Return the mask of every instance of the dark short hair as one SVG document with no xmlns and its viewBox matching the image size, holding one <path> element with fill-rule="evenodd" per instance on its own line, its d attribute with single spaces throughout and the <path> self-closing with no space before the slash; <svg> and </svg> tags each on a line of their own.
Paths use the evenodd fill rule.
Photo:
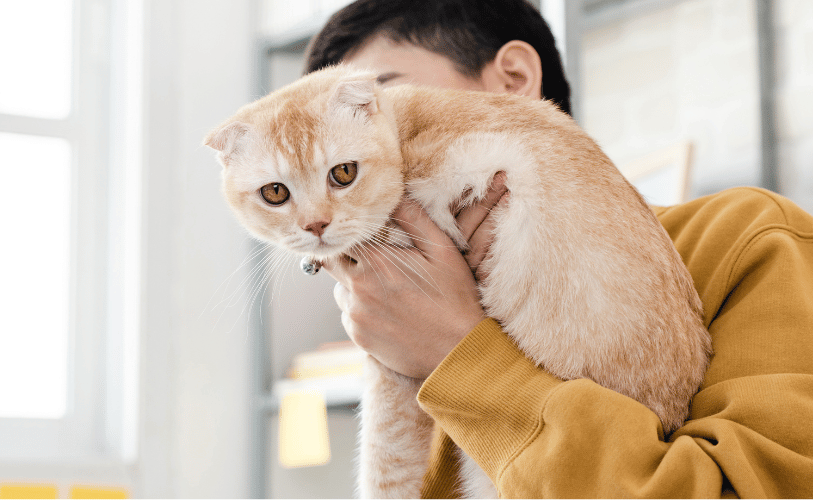
<svg viewBox="0 0 813 500">
<path fill-rule="evenodd" d="M 308 46 L 306 68 L 307 73 L 338 63 L 372 37 L 381 34 L 398 43 L 407 42 L 450 59 L 461 74 L 478 79 L 485 65 L 492 61 L 501 47 L 512 40 L 520 40 L 532 45 L 540 56 L 543 73 L 541 92 L 544 98 L 554 102 L 565 112 L 570 113 L 570 89 L 563 71 L 561 59 L 549 27 L 534 6 L 526 0 L 358 0 L 335 13 Z"/>
</svg>

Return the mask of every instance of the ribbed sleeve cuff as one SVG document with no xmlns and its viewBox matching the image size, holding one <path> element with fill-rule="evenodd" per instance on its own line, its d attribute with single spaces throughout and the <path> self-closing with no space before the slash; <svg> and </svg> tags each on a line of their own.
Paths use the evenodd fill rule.
<svg viewBox="0 0 813 500">
<path fill-rule="evenodd" d="M 541 430 L 543 423 L 541 419 L 542 411 L 550 393 L 564 382 L 535 366 L 516 346 L 493 319 L 485 319 L 471 331 L 425 381 L 418 395 L 418 403 L 468 455 L 475 459 L 494 481 L 519 450 Z"/>
</svg>

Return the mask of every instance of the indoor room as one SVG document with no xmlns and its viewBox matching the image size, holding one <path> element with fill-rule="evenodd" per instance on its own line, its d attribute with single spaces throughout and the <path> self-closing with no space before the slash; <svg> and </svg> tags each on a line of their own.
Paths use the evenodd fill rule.
<svg viewBox="0 0 813 500">
<path fill-rule="evenodd" d="M 327 176 L 331 199 L 344 199 L 357 183 L 374 181 L 365 165 L 305 137 L 257 136 L 245 113 L 229 128 L 239 108 L 301 81 L 319 35 L 331 17 L 352 7 L 350 0 L 0 0 L 0 156 L 6 178 L 0 185 L 0 302 L 5 320 L 0 327 L 0 498 L 355 498 L 385 494 L 392 462 L 401 428 L 375 420 L 392 452 L 359 456 L 363 398 L 372 402 L 371 364 L 413 392 L 394 408 L 426 418 L 415 489 L 395 490 L 394 496 L 441 496 L 467 482 L 456 474 L 469 463 L 483 479 L 485 496 L 707 496 L 721 494 L 811 497 L 813 480 L 796 489 L 791 477 L 813 478 L 813 438 L 787 437 L 813 419 L 813 341 L 791 336 L 813 326 L 813 186 L 813 3 L 809 0 L 519 0 L 527 5 L 548 23 L 569 89 L 570 118 L 548 103 L 544 85 L 556 71 L 525 40 L 487 56 L 504 93 L 536 84 L 533 105 L 571 136 L 580 126 L 610 161 L 599 160 L 653 222 L 661 238 L 672 237 L 694 301 L 704 358 L 677 427 L 664 426 L 644 402 L 591 377 L 594 365 L 567 377 L 526 351 L 499 307 L 482 302 L 448 348 L 415 356 L 429 367 L 405 372 L 378 355 L 376 342 L 346 330 L 356 289 L 344 280 L 368 250 L 343 246 L 341 264 L 258 238 L 257 217 L 239 212 L 242 158 L 275 141 L 310 158 L 336 157 Z M 512 201 L 558 191 L 515 180 L 512 173 L 461 243 L 435 219 L 478 300 L 509 293 L 485 290 L 503 276 L 492 253 L 466 268 L 458 248 L 483 233 L 496 249 L 510 248 L 511 237 L 493 239 L 503 225 L 518 234 L 536 234 L 508 211 Z M 373 26 L 337 59 L 374 71 L 368 96 L 358 85 L 323 102 L 353 107 L 341 117 L 368 125 L 398 109 L 399 84 L 425 84 L 405 71 L 384 74 L 366 43 L 383 32 Z M 568 139 L 532 146 L 534 139 L 489 139 L 514 126 L 505 124 L 473 137 L 467 158 L 512 162 L 527 150 L 540 165 L 550 153 L 573 159 L 596 158 Z M 545 293 L 583 287 L 602 318 L 621 312 L 606 290 L 594 291 L 591 279 L 608 272 L 604 253 L 596 252 L 584 276 L 537 253 L 514 254 L 512 269 L 549 268 L 562 276 Z M 545 398 L 522 400 L 527 385 L 463 370 L 452 363 L 474 362 L 474 336 L 498 359 L 501 327 L 508 375 L 521 364 L 544 380 Z M 474 391 L 485 399 L 491 379 L 509 407 L 520 399 L 533 407 L 533 432 L 515 417 L 472 406 L 444 407 Z M 460 199 L 497 192 L 490 174 L 430 206 L 414 195 L 434 220 L 439 206 L 452 226 L 468 213 Z M 469 114 L 427 94 L 437 122 L 464 135 L 500 113 Z M 305 206 L 291 180 L 270 178 L 254 188 L 277 213 Z M 458 63 L 429 37 L 387 42 L 415 48 L 470 82 L 490 82 L 460 73 Z M 590 221 L 579 233 L 594 235 L 594 216 L 574 214 L 595 201 L 582 198 L 536 219 Z M 577 454 L 578 441 L 598 443 L 644 465 L 606 468 L 622 459 Z M 609 229 L 600 238 L 645 257 L 657 247 Z M 405 235 L 421 251 L 425 241 L 403 224 L 384 227 L 395 201 L 374 231 Z M 292 169 L 278 153 L 261 153 L 258 171 Z M 335 218 L 302 223 L 299 231 L 319 240 Z M 583 466 L 602 471 L 593 484 L 590 480 L 556 481 Z M 409 276 L 370 271 L 382 291 Z M 439 174 L 406 187 L 440 191 L 447 178 Z M 316 108 L 322 96 L 303 99 L 289 111 L 294 118 Z M 361 0 L 375 6 L 366 17 L 387 18 L 387 0 Z M 501 0 L 473 1 L 466 8 L 508 9 Z M 550 406 L 568 396 L 589 408 L 583 411 Z M 619 444 L 625 432 L 590 435 L 609 428 L 630 430 L 636 442 Z M 430 0 L 447 6 L 449 19 L 460 14 L 460 1 Z M 709 480 L 691 490 L 677 471 Z M 551 461 L 529 473 L 530 452 Z M 748 396 L 780 400 L 751 409 Z M 381 292 L 377 300 L 393 307 L 406 303 Z M 561 233 L 537 233 L 540 248 Z M 516 449 L 501 447 L 515 427 Z M 450 92 L 460 103 L 481 94 Z M 378 252 L 395 267 L 394 260 L 399 249 Z M 665 346 L 647 338 L 640 342 L 657 351 Z M 353 127 L 333 127 L 331 134 L 351 134 Z M 434 330 L 413 341 L 430 345 Z M 439 289 L 431 277 L 416 288 Z M 511 107 L 533 100 L 511 95 Z M 567 350 L 591 343 L 580 336 Z M 566 325 L 594 320 L 569 316 Z M 499 20 L 499 30 L 520 29 Z M 565 310 L 551 306 L 548 319 Z M 363 150 L 366 136 L 351 144 Z"/>
</svg>

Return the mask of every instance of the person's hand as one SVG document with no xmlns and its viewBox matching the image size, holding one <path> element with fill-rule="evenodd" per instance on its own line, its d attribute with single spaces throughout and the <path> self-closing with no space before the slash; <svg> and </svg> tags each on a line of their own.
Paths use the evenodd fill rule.
<svg viewBox="0 0 813 500">
<path fill-rule="evenodd" d="M 390 369 L 412 378 L 426 378 L 467 333 L 484 318 L 475 282 L 468 265 L 452 241 L 432 221 L 419 205 L 411 201 L 404 201 L 392 216 L 414 241 L 415 248 L 400 248 L 389 245 L 366 245 L 339 262 L 325 262 L 324 267 L 338 282 L 334 289 L 334 297 L 342 312 L 342 323 L 349 337 L 358 345 Z"/>
<path fill-rule="evenodd" d="M 495 228 L 494 218 L 490 216 L 492 209 L 499 204 L 508 203 L 509 193 L 505 185 L 505 172 L 498 172 L 493 179 L 485 196 L 474 204 L 464 208 L 456 216 L 458 226 L 468 242 L 469 248 L 464 256 L 478 283 L 485 278 L 485 273 L 479 266 L 489 250 Z"/>
<path fill-rule="evenodd" d="M 470 248 L 464 259 L 451 240 L 431 220 L 419 205 L 407 200 L 396 210 L 394 217 L 414 242 L 415 248 L 401 248 L 379 245 L 366 245 L 342 261 L 324 262 L 324 267 L 338 282 L 334 290 L 334 297 L 342 312 L 342 322 L 349 337 L 358 345 L 392 370 L 414 378 L 426 378 L 458 343 L 484 316 L 473 276 L 485 255 L 491 240 L 493 223 L 488 216 L 492 207 L 507 196 L 502 177 L 498 176 L 484 199 L 459 213 L 458 222 L 463 233 L 469 240 Z"/>
</svg>

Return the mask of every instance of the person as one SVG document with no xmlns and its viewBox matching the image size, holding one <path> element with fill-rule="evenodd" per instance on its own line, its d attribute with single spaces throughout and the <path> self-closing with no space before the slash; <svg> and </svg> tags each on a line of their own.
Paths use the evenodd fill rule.
<svg viewBox="0 0 813 500">
<path fill-rule="evenodd" d="M 497 177 L 485 199 L 457 215 L 471 248 L 462 255 L 419 207 L 405 200 L 394 215 L 413 237 L 415 249 L 372 249 L 326 268 L 337 281 L 334 292 L 348 336 L 382 363 L 400 373 L 423 380 L 417 402 L 435 421 L 435 436 L 422 491 L 424 497 L 455 497 L 457 470 L 456 444 L 479 463 L 503 497 L 813 497 L 813 435 L 808 428 L 813 418 L 813 218 L 784 197 L 758 188 L 735 188 L 673 207 L 653 208 L 688 267 L 704 306 L 704 322 L 712 337 L 714 353 L 703 383 L 693 400 L 686 425 L 666 437 L 655 414 L 637 402 L 587 380 L 559 380 L 528 360 L 493 319 L 486 318 L 477 300 L 478 265 L 487 250 L 493 223 L 487 215 L 496 203 L 510 203 L 510 195 Z M 335 14 L 309 46 L 307 72 L 344 61 L 376 69 L 383 85 L 410 83 L 514 93 L 553 100 L 566 112 L 569 108 L 569 92 L 549 29 L 538 13 L 524 0 L 359 0 Z M 397 263 L 401 261 L 419 262 L 410 268 Z M 401 252 L 401 259 L 393 259 L 387 252 Z"/>
</svg>

